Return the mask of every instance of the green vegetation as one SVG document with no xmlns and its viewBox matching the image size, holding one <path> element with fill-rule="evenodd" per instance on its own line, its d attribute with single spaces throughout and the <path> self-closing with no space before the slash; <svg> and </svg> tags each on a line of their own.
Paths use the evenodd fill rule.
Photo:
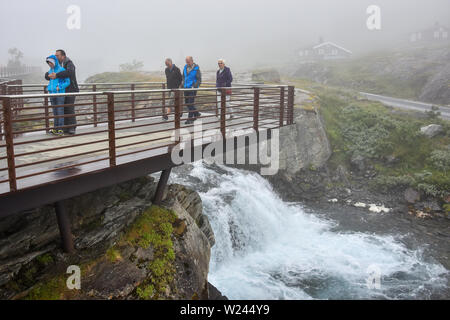
<svg viewBox="0 0 450 320">
<path fill-rule="evenodd" d="M 141 299 L 159 299 L 173 283 L 175 272 L 174 262 L 175 258 L 174 245 L 172 239 L 174 235 L 174 225 L 177 220 L 176 214 L 172 211 L 157 206 L 153 206 L 137 218 L 135 222 L 131 225 L 117 244 L 106 251 L 103 257 L 80 264 L 82 278 L 99 263 L 106 260 L 112 263 L 119 263 L 124 260 L 120 249 L 127 245 L 147 249 L 151 248 L 153 252 L 153 257 L 151 261 L 140 261 L 139 264 L 143 264 L 149 273 L 148 277 L 136 290 L 136 295 Z M 36 262 L 21 272 L 21 282 L 10 282 L 7 286 L 19 292 L 22 286 L 28 287 L 35 285 L 24 299 L 31 300 L 57 300 L 75 297 L 81 292 L 74 292 L 67 289 L 66 284 L 67 275 L 63 273 L 49 279 L 42 280 L 36 284 L 36 280 L 42 267 L 54 263 L 53 258 L 49 253 L 36 258 Z"/>
<path fill-rule="evenodd" d="M 154 251 L 154 259 L 148 263 L 147 267 L 151 273 L 152 276 L 139 287 L 136 292 L 139 297 L 143 299 L 158 298 L 159 295 L 164 292 L 173 280 L 175 269 L 173 264 L 175 256 L 172 239 L 173 230 L 173 225 L 176 221 L 176 217 L 175 213 L 160 207 L 154 206 L 141 215 L 125 235 L 124 240 L 130 244 L 145 249 L 152 247 Z"/>
<path fill-rule="evenodd" d="M 377 74 L 374 69 L 374 65 L 390 65 L 395 62 L 389 60 L 389 58 L 378 58 L 372 62 L 364 59 L 354 60 L 347 62 L 336 63 L 328 62 L 326 66 L 328 70 L 328 84 L 351 88 L 358 91 L 367 91 L 372 93 L 398 97 L 408 99 L 418 99 L 419 95 L 431 75 L 425 72 L 417 74 L 413 77 L 406 79 L 399 80 L 398 75 L 389 73 L 383 74 Z"/>
<path fill-rule="evenodd" d="M 54 260 L 51 254 L 45 254 L 43 255 L 38 257 L 36 260 L 40 263 L 45 266 L 52 264 L 54 261 Z"/>
<path fill-rule="evenodd" d="M 85 83 L 111 83 L 144 82 L 161 82 L 166 81 L 162 77 L 154 74 L 149 74 L 138 72 L 132 71 L 134 72 L 130 72 L 108 72 L 97 74 L 88 78 Z"/>
<path fill-rule="evenodd" d="M 61 276 L 51 280 L 47 282 L 41 283 L 39 284 L 31 290 L 25 299 L 28 300 L 59 300 L 63 298 L 64 292 L 66 289 L 66 280 Z"/>
<path fill-rule="evenodd" d="M 391 109 L 377 102 L 357 99 L 354 92 L 330 88 L 309 82 L 302 81 L 299 85 L 314 92 L 318 97 L 320 106 L 320 112 L 323 117 L 333 153 L 330 164 L 334 169 L 341 164 L 349 169 L 352 157 L 360 156 L 375 168 L 377 176 L 372 183 L 372 187 L 388 192 L 397 187 L 404 187 L 411 186 L 430 196 L 445 198 L 450 190 L 450 125 L 447 121 L 433 117 L 422 119 L 415 118 L 409 113 L 392 113 Z M 420 128 L 433 123 L 441 124 L 445 131 L 438 136 L 430 139 L 420 133 Z"/>
<path fill-rule="evenodd" d="M 155 292 L 153 285 L 149 285 L 145 286 L 139 287 L 137 289 L 137 293 L 138 297 L 142 300 L 149 300 L 154 296 Z"/>
<path fill-rule="evenodd" d="M 343 88 L 350 88 L 356 91 L 361 91 L 407 99 L 418 100 L 431 77 L 445 67 L 447 60 L 443 58 L 448 50 L 448 45 L 423 48 L 409 48 L 397 49 L 386 52 L 377 52 L 346 60 L 338 60 L 320 61 L 299 66 L 296 77 L 318 81 L 327 85 Z"/>
<path fill-rule="evenodd" d="M 113 247 L 109 249 L 108 250 L 106 254 L 106 255 L 109 261 L 113 263 L 120 261 L 124 260 L 123 259 L 119 250 L 114 247 Z"/>
</svg>

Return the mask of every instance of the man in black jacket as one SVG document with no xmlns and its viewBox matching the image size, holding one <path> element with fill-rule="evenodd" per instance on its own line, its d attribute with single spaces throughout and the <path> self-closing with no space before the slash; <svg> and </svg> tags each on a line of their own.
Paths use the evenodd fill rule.
<svg viewBox="0 0 450 320">
<path fill-rule="evenodd" d="M 167 58 L 165 62 L 167 69 L 166 67 L 165 71 L 167 82 L 167 89 L 179 89 L 182 82 L 182 77 L 180 69 L 175 65 L 173 64 L 172 59 L 168 58 Z M 169 105 L 166 109 L 164 114 L 163 117 L 164 120 L 168 120 L 168 115 L 171 111 L 171 106 L 175 105 L 174 104 L 174 91 L 170 92 L 168 97 Z"/>
<path fill-rule="evenodd" d="M 70 93 L 79 92 L 79 88 L 77 83 L 76 74 L 76 68 L 72 61 L 67 57 L 64 50 L 57 50 L 55 55 L 58 59 L 61 65 L 65 70 L 56 74 L 55 73 L 51 74 L 46 73 L 45 77 L 48 81 L 49 79 L 64 78 L 70 78 L 70 85 L 66 89 L 66 93 Z M 64 107 L 64 115 L 73 115 L 73 117 L 68 117 L 64 118 L 64 124 L 65 126 L 64 131 L 66 134 L 73 135 L 76 133 L 76 126 L 75 107 L 74 107 L 76 96 L 69 96 L 65 98 L 64 104 L 69 106 Z"/>
</svg>

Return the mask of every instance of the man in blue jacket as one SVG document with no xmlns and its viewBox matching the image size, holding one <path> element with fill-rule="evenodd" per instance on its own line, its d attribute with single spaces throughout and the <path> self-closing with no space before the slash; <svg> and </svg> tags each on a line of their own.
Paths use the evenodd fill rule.
<svg viewBox="0 0 450 320">
<path fill-rule="evenodd" d="M 63 129 L 64 123 L 64 107 L 60 107 L 65 103 L 65 96 L 59 96 L 57 97 L 51 97 L 50 101 L 53 108 L 54 122 L 54 129 L 49 130 L 50 133 L 57 135 L 63 135 L 64 133 Z M 67 88 L 70 84 L 70 78 L 57 78 L 55 79 L 49 79 L 49 83 L 47 89 L 48 93 L 53 94 L 58 94 L 65 93 Z M 64 67 L 61 67 L 57 58 L 54 54 L 46 58 L 46 62 L 50 67 L 48 74 L 57 73 L 65 71 Z"/>
<path fill-rule="evenodd" d="M 192 56 L 188 56 L 186 59 L 186 64 L 184 68 L 183 74 L 183 78 L 182 87 L 187 89 L 188 88 L 199 88 L 202 82 L 201 73 L 200 69 L 198 65 L 194 63 Z M 193 123 L 197 118 L 201 116 L 201 115 L 197 110 L 194 104 L 195 102 L 195 96 L 197 95 L 197 91 L 185 91 L 185 104 L 187 105 L 190 112 L 189 113 L 188 120 L 184 123 L 188 125 Z"/>
</svg>

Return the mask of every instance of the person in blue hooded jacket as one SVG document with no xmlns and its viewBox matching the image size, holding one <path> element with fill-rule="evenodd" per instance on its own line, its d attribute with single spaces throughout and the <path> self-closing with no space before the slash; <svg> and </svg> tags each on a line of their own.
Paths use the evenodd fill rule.
<svg viewBox="0 0 450 320">
<path fill-rule="evenodd" d="M 186 89 L 187 88 L 199 88 L 202 81 L 200 69 L 198 65 L 194 63 L 193 58 L 189 55 L 186 59 L 186 64 L 184 68 L 183 75 L 182 87 Z M 197 110 L 194 104 L 196 95 L 197 95 L 197 91 L 185 91 L 185 104 L 187 105 L 190 112 L 189 113 L 188 119 L 184 124 L 192 124 L 196 119 L 202 115 L 197 111 Z"/>
<path fill-rule="evenodd" d="M 63 135 L 65 131 L 61 130 L 64 125 L 64 107 L 61 105 L 64 105 L 65 97 L 63 96 L 56 97 L 51 97 L 50 101 L 53 108 L 54 120 L 54 129 L 50 129 L 50 133 L 58 135 Z M 47 88 L 48 94 L 58 94 L 65 93 L 66 88 L 70 85 L 70 78 L 57 78 L 55 79 L 50 79 Z M 65 70 L 59 63 L 58 59 L 54 54 L 46 58 L 46 62 L 50 67 L 49 74 L 53 73 L 57 73 Z"/>
</svg>

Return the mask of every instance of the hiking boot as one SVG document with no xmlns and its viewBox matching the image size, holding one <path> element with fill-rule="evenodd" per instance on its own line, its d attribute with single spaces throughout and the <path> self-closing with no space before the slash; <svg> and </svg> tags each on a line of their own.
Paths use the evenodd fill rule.
<svg viewBox="0 0 450 320">
<path fill-rule="evenodd" d="M 192 120 L 188 120 L 184 123 L 187 125 L 193 124 L 195 122 Z"/>
<path fill-rule="evenodd" d="M 47 132 L 50 134 L 56 134 L 57 132 L 57 130 L 53 129 L 51 129 Z"/>
<path fill-rule="evenodd" d="M 162 119 L 163 117 L 163 120 L 168 121 L 169 119 L 167 115 L 163 115 Z"/>
<path fill-rule="evenodd" d="M 59 131 L 53 130 L 56 132 L 54 134 L 59 136 L 63 136 L 64 135 L 64 131 L 62 130 L 57 130 Z"/>
</svg>

